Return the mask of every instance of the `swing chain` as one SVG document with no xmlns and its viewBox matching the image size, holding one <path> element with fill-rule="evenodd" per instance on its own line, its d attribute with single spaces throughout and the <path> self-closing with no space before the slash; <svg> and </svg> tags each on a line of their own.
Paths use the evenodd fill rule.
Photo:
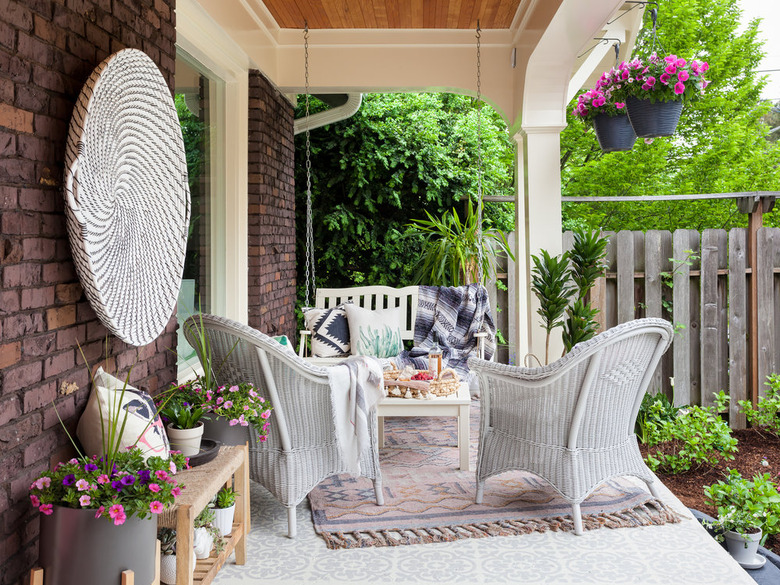
<svg viewBox="0 0 780 585">
<path fill-rule="evenodd" d="M 483 272 L 483 251 L 482 230 L 483 208 L 482 179 L 483 168 L 482 153 L 482 131 L 481 133 L 482 119 L 481 80 L 481 29 L 478 19 L 476 32 L 477 66 L 477 160 L 477 242 L 478 263 L 476 269 L 477 282 L 482 284 Z"/>
<path fill-rule="evenodd" d="M 310 112 L 310 100 L 308 50 L 308 39 L 309 33 L 308 24 L 306 21 L 304 32 L 305 81 L 305 118 L 306 122 L 305 141 L 306 158 L 305 162 L 306 174 L 306 250 L 305 273 L 305 297 L 304 306 L 309 307 L 310 289 L 312 297 L 315 292 L 315 284 L 313 240 L 313 233 L 311 180 L 311 152 L 309 122 Z"/>
</svg>

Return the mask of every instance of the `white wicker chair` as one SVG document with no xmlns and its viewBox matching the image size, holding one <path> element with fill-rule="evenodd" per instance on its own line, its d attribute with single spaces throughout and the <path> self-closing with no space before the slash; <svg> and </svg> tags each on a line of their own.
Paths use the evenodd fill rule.
<svg viewBox="0 0 780 585">
<path fill-rule="evenodd" d="M 576 534 L 582 534 L 581 504 L 604 480 L 623 475 L 633 475 L 644 480 L 653 496 L 658 497 L 653 475 L 642 459 L 634 432 L 634 425 L 641 402 L 659 360 L 671 343 L 672 327 L 662 319 L 639 319 L 615 327 L 575 347 L 566 356 L 547 366 L 538 368 L 514 367 L 471 358 L 468 365 L 479 377 L 481 396 L 481 420 L 478 459 L 476 471 L 477 490 L 476 503 L 482 502 L 485 479 L 508 470 L 523 469 L 538 475 L 549 482 L 571 505 Z"/>
<path fill-rule="evenodd" d="M 205 314 L 192 316 L 184 325 L 187 341 L 197 349 L 198 345 L 192 336 L 202 326 L 209 343 L 217 381 L 221 384 L 250 382 L 262 390 L 274 407 L 267 442 L 258 443 L 255 428 L 249 425 L 249 455 L 250 477 L 268 489 L 288 510 L 288 536 L 293 539 L 296 534 L 296 507 L 318 483 L 329 476 L 347 472 L 337 444 L 334 428 L 329 381 L 326 368 L 309 364 L 271 338 L 252 328 L 225 318 Z M 382 505 L 383 501 L 378 452 L 376 410 L 369 417 L 370 444 L 361 455 L 361 474 L 373 480 L 377 504 Z"/>
</svg>

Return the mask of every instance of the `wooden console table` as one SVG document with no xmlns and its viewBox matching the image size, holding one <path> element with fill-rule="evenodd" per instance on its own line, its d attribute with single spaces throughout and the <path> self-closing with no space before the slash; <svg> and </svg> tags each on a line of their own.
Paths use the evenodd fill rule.
<svg viewBox="0 0 780 585">
<path fill-rule="evenodd" d="M 176 477 L 177 481 L 186 487 L 178 498 L 174 507 L 161 515 L 158 519 L 158 526 L 172 528 L 177 531 L 177 585 L 210 584 L 229 556 L 235 550 L 236 564 L 243 565 L 246 561 L 246 538 L 250 528 L 248 453 L 248 446 L 222 446 L 217 457 L 208 463 L 179 473 Z M 228 537 L 223 551 L 206 559 L 198 560 L 194 575 L 190 571 L 190 559 L 193 554 L 193 522 L 196 517 L 209 503 L 218 490 L 224 485 L 232 483 L 236 493 L 236 505 L 232 533 Z"/>
</svg>

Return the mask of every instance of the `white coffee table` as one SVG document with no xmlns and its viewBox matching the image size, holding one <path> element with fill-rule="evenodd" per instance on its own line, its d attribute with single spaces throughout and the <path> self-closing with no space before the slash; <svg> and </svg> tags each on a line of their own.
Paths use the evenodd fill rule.
<svg viewBox="0 0 780 585">
<path fill-rule="evenodd" d="M 411 399 L 391 397 L 384 397 L 377 406 L 379 447 L 384 447 L 384 417 L 388 416 L 407 417 L 451 416 L 457 417 L 458 439 L 458 446 L 460 454 L 460 470 L 470 471 L 469 452 L 469 411 L 471 400 L 468 383 L 461 383 L 456 394 L 430 399 Z"/>
</svg>

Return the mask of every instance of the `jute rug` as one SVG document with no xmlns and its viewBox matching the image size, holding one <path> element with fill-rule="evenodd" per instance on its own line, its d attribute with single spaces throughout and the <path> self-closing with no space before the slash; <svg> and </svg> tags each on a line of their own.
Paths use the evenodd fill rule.
<svg viewBox="0 0 780 585">
<path fill-rule="evenodd" d="M 389 418 L 385 419 L 386 447 L 380 451 L 385 500 L 385 506 L 376 506 L 372 481 L 346 475 L 334 476 L 321 483 L 309 495 L 315 529 L 332 549 L 415 544 L 551 531 L 574 531 L 570 507 L 547 482 L 532 474 L 524 472 L 508 472 L 486 480 L 483 505 L 475 504 L 476 483 L 474 471 L 459 471 L 455 418 L 424 418 Z M 581 505 L 585 530 L 655 525 L 680 521 L 675 512 L 630 481 L 622 478 L 605 483 Z M 472 468 L 475 468 L 479 404 L 472 402 L 471 441 Z"/>
</svg>

